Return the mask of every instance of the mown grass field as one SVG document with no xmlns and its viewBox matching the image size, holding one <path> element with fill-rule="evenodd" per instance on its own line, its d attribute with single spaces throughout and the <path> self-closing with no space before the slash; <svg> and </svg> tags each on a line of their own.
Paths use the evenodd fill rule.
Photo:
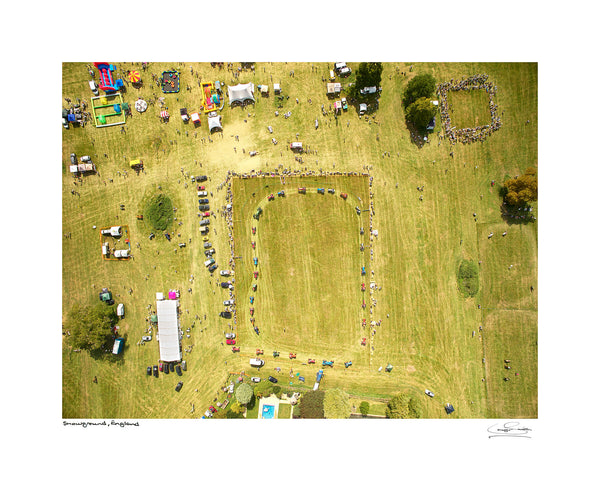
<svg viewBox="0 0 600 500">
<path fill-rule="evenodd" d="M 249 368 L 247 360 L 255 347 L 280 346 L 298 354 L 298 360 L 277 359 L 282 378 L 291 369 L 306 376 L 306 388 L 312 385 L 315 368 L 303 366 L 301 356 L 352 356 L 356 366 L 344 370 L 342 362 L 326 372 L 322 388 L 341 387 L 361 400 L 384 399 L 401 390 L 433 390 L 437 397 L 422 400 L 426 418 L 446 418 L 442 404 L 451 401 L 456 409 L 453 418 L 537 417 L 537 276 L 537 230 L 535 224 L 509 226 L 500 216 L 499 184 L 508 176 L 520 175 L 528 166 L 537 166 L 537 64 L 481 63 L 411 63 L 384 63 L 379 110 L 360 119 L 352 107 L 337 119 L 321 115 L 321 104 L 329 108 L 322 78 L 328 78 L 330 63 L 255 63 L 255 72 L 243 70 L 236 80 L 230 71 L 205 64 L 190 63 L 150 63 L 142 90 L 127 89 L 124 99 L 131 104 L 140 96 L 163 95 L 150 81 L 150 74 L 179 66 L 182 92 L 163 96 L 172 116 L 169 124 L 160 123 L 158 104 L 128 119 L 124 134 L 119 127 L 63 130 L 62 153 L 63 227 L 63 271 L 63 317 L 74 302 L 97 302 L 99 288 L 107 286 L 127 310 L 120 329 L 127 337 L 126 352 L 114 362 L 101 361 L 63 347 L 63 418 L 197 418 L 217 396 L 231 371 L 263 376 L 273 371 L 273 359 L 259 372 Z M 382 320 L 370 340 L 373 354 L 361 356 L 354 307 L 344 306 L 361 299 L 355 267 L 358 261 L 356 213 L 343 210 L 327 192 L 321 200 L 323 211 L 310 209 L 318 194 L 274 200 L 265 210 L 257 235 L 260 275 L 256 312 L 264 345 L 257 345 L 246 319 L 251 259 L 248 230 L 252 207 L 249 184 L 234 183 L 234 203 L 236 250 L 243 256 L 236 264 L 237 329 L 242 353 L 234 354 L 221 342 L 229 324 L 217 315 L 228 295 L 204 269 L 204 255 L 197 224 L 197 194 L 188 176 L 206 174 L 212 211 L 210 234 L 220 269 L 226 268 L 230 254 L 225 221 L 217 211 L 225 205 L 225 189 L 217 189 L 229 172 L 271 171 L 278 167 L 363 172 L 363 165 L 371 166 L 374 220 L 373 260 L 368 262 L 378 288 L 372 320 Z M 483 143 L 453 146 L 438 139 L 439 125 L 422 148 L 413 143 L 404 123 L 402 93 L 410 76 L 428 71 L 439 81 L 485 72 L 498 87 L 496 99 L 504 125 Z M 158 342 L 135 345 L 147 329 L 148 304 L 154 307 L 156 291 L 181 290 L 181 325 L 186 332 L 182 344 L 188 364 L 181 393 L 174 392 L 177 375 L 146 377 L 145 367 L 158 361 Z M 234 83 L 251 81 L 255 84 L 281 82 L 285 100 L 279 109 L 273 95 L 258 98 L 255 106 L 222 109 L 224 131 L 209 136 L 204 116 L 200 128 L 184 125 L 178 115 L 180 106 L 196 111 L 202 99 L 198 79 Z M 149 228 L 136 219 L 147 198 L 160 192 L 168 194 L 177 210 L 171 243 L 161 236 L 149 241 Z M 133 260 L 126 262 L 102 262 L 97 228 L 127 223 L 131 231 Z M 482 260 L 480 293 L 470 300 L 460 296 L 456 284 L 456 269 L 461 259 Z M 90 99 L 85 63 L 63 64 L 63 97 Z M 69 153 L 91 154 L 99 173 L 76 182 L 68 172 Z M 453 102 L 455 116 L 481 116 L 481 99 Z M 305 155 L 301 168 L 286 146 L 297 137 L 317 153 Z M 520 375 L 505 383 L 502 360 L 509 356 Z M 321 269 L 333 269 L 343 277 L 333 290 Z M 128 161 L 140 156 L 147 167 L 139 176 L 129 169 Z M 120 73 L 142 65 L 116 62 Z M 395 367 L 391 373 L 377 370 L 389 362 Z M 483 338 L 470 334 L 482 324 Z M 286 324 L 305 324 L 302 333 Z M 292 189 L 293 181 L 287 178 L 285 189 Z M 318 334 L 327 329 L 329 342 Z"/>
</svg>

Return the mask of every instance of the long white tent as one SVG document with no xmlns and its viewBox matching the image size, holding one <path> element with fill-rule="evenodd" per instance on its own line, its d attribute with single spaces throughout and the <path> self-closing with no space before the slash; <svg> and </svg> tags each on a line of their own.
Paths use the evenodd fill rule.
<svg viewBox="0 0 600 500">
<path fill-rule="evenodd" d="M 177 362 L 182 360 L 177 308 L 178 310 L 179 300 L 157 300 L 158 332 L 159 342 L 160 360 L 166 362 Z"/>
</svg>

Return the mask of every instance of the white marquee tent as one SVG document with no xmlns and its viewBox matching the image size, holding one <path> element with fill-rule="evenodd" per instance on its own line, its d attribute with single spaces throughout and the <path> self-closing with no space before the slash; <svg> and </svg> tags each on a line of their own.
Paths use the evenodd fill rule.
<svg viewBox="0 0 600 500">
<path fill-rule="evenodd" d="M 248 83 L 246 84 L 240 84 L 233 86 L 228 86 L 228 95 L 230 102 L 231 107 L 235 104 L 244 104 L 248 101 L 255 102 L 254 95 L 254 83 Z"/>
<path fill-rule="evenodd" d="M 213 130 L 222 130 L 221 116 L 218 115 L 212 116 L 209 113 L 208 119 L 208 123 L 209 131 L 213 133 Z"/>
<path fill-rule="evenodd" d="M 177 362 L 182 360 L 177 308 L 179 304 L 179 300 L 157 300 L 158 332 L 159 342 L 160 360 L 166 362 Z"/>
</svg>

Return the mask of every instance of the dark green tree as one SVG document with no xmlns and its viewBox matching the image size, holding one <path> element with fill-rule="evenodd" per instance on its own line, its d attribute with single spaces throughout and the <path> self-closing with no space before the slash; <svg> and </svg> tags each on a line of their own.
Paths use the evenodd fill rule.
<svg viewBox="0 0 600 500">
<path fill-rule="evenodd" d="M 266 397 L 270 395 L 273 391 L 273 389 L 272 391 L 273 385 L 267 380 L 261 380 L 261 382 L 257 383 L 254 387 L 254 395 L 257 397 Z"/>
<path fill-rule="evenodd" d="M 379 87 L 381 82 L 381 76 L 383 69 L 382 63 L 376 62 L 361 62 L 356 73 L 356 80 L 355 87 L 359 90 L 365 87 L 369 87 L 374 86 Z"/>
<path fill-rule="evenodd" d="M 92 352 L 101 352 L 103 344 L 112 346 L 112 329 L 118 320 L 114 306 L 108 306 L 102 302 L 92 306 L 87 306 L 75 303 L 69 312 L 65 324 L 65 329 L 70 333 L 69 340 L 72 347 Z"/>
<path fill-rule="evenodd" d="M 323 405 L 325 418 L 330 419 L 344 419 L 350 416 L 352 409 L 347 393 L 341 389 L 329 389 L 325 393 Z"/>
<path fill-rule="evenodd" d="M 406 119 L 414 124 L 419 129 L 424 129 L 430 122 L 436 113 L 436 109 L 428 97 L 421 97 L 407 107 L 406 114 Z"/>
<path fill-rule="evenodd" d="M 472 261 L 464 259 L 460 264 L 458 272 L 458 286 L 460 291 L 466 296 L 474 296 L 478 293 L 479 287 L 478 273 L 479 271 L 478 266 Z"/>
<path fill-rule="evenodd" d="M 406 108 L 419 99 L 425 97 L 430 97 L 434 92 L 436 83 L 434 77 L 430 74 L 419 74 L 409 81 L 405 90 L 403 103 Z"/>
<path fill-rule="evenodd" d="M 387 418 L 396 419 L 421 418 L 422 412 L 420 404 L 416 397 L 406 393 L 400 393 L 391 398 L 385 411 Z"/>
<path fill-rule="evenodd" d="M 240 383 L 236 389 L 235 394 L 236 400 L 242 405 L 247 405 L 251 400 L 254 395 L 253 388 L 249 384 L 245 383 Z"/>
<path fill-rule="evenodd" d="M 167 196 L 161 193 L 151 198 L 147 203 L 144 209 L 144 219 L 154 230 L 163 231 L 167 229 L 173 222 L 173 207 L 171 199 Z"/>
<path fill-rule="evenodd" d="M 370 409 L 370 403 L 366 401 L 362 401 L 359 407 L 359 409 L 360 413 L 364 416 L 367 416 Z"/>
<path fill-rule="evenodd" d="M 505 200 L 509 205 L 516 206 L 524 206 L 533 201 L 537 200 L 538 193 L 537 184 L 537 169 L 533 167 L 528 167 L 523 175 L 519 176 L 515 179 L 510 179 L 506 180 L 504 186 L 506 194 L 505 195 Z"/>
<path fill-rule="evenodd" d="M 303 394 L 299 402 L 300 412 L 300 418 L 309 418 L 320 419 L 324 418 L 324 398 L 325 394 L 324 391 L 316 390 L 318 391 L 310 391 Z"/>
</svg>

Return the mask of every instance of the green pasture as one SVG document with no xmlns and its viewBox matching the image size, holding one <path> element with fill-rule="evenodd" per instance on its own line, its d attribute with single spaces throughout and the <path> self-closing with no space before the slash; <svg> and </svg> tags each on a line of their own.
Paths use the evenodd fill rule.
<svg viewBox="0 0 600 500">
<path fill-rule="evenodd" d="M 111 360 L 94 359 L 85 352 L 71 352 L 63 336 L 63 418 L 198 418 L 222 391 L 231 371 L 266 377 L 278 367 L 281 387 L 311 389 L 318 366 L 305 364 L 308 357 L 336 359 L 335 367 L 326 369 L 322 389 L 341 387 L 357 399 L 381 403 L 402 389 L 422 394 L 425 418 L 447 418 L 442 404 L 452 402 L 457 411 L 450 418 L 537 417 L 537 225 L 508 224 L 501 218 L 498 188 L 503 180 L 537 164 L 537 64 L 512 63 L 384 63 L 379 110 L 360 118 L 352 106 L 338 118 L 320 113 L 330 105 L 322 78 L 328 78 L 330 63 L 255 63 L 255 71 L 243 70 L 237 80 L 230 71 L 202 63 L 150 63 L 140 90 L 128 86 L 122 96 L 134 112 L 124 127 L 62 129 L 62 220 L 63 318 L 74 303 L 94 303 L 101 287 L 108 287 L 127 312 L 120 325 L 127 340 L 124 354 Z M 483 143 L 453 145 L 438 139 L 439 123 L 422 148 L 413 142 L 404 122 L 402 93 L 410 77 L 430 71 L 439 82 L 485 72 L 498 87 L 496 98 L 503 125 Z M 229 267 L 230 244 L 223 212 L 227 171 L 242 173 L 294 170 L 362 172 L 369 165 L 374 216 L 373 260 L 358 251 L 358 221 L 353 205 L 340 203 L 339 191 L 369 193 L 361 176 L 327 177 L 336 194 L 292 194 L 298 185 L 329 187 L 319 178 L 268 178 L 235 179 L 232 185 L 235 247 L 237 323 L 217 317 L 230 293 L 216 285 L 221 276 L 208 274 L 198 226 L 196 188 L 189 175 L 206 175 L 211 209 L 210 238 L 220 270 Z M 182 346 L 188 365 L 180 394 L 173 391 L 179 376 L 146 377 L 145 368 L 158 362 L 158 342 L 136 345 L 147 330 L 148 305 L 155 309 L 155 293 L 180 289 Z M 199 128 L 181 122 L 179 107 L 198 112 L 202 96 L 198 81 L 281 83 L 284 98 L 280 109 L 273 93 L 246 107 L 222 108 L 224 132 L 209 135 L 204 114 Z M 151 197 L 166 193 L 176 209 L 169 243 L 161 233 L 149 241 L 150 226 L 136 218 Z M 248 300 L 252 277 L 251 223 L 256 203 L 283 188 L 291 195 L 265 203 L 256 236 L 259 275 L 255 315 L 261 334 L 257 337 L 249 325 Z M 118 224 L 129 226 L 133 259 L 125 262 L 102 261 L 99 228 Z M 356 322 L 362 318 L 359 263 L 363 256 L 377 289 L 372 296 L 377 302 L 369 319 L 381 322 L 373 336 Z M 63 97 L 91 99 L 85 63 L 63 64 Z M 479 295 L 466 300 L 458 291 L 455 274 L 462 259 L 481 261 Z M 76 180 L 64 168 L 71 154 L 91 155 L 99 173 Z M 175 67 L 181 71 L 181 93 L 163 95 L 150 76 Z M 453 114 L 466 122 L 482 115 L 482 99 L 469 99 L 466 92 L 453 102 Z M 172 118 L 166 125 L 160 121 L 157 100 L 141 115 L 132 108 L 137 97 L 153 100 L 162 96 Z M 265 348 L 266 365 L 260 371 L 249 367 L 248 359 L 257 347 Z M 299 164 L 287 144 L 297 139 L 312 149 Z M 222 332 L 236 330 L 241 353 L 232 353 Z M 504 383 L 502 359 L 511 359 L 519 375 Z M 144 171 L 138 174 L 127 165 L 137 156 L 144 161 Z M 141 63 L 114 63 L 122 76 Z M 291 370 L 307 378 L 300 386 L 287 373 Z M 272 359 L 270 349 L 281 349 L 281 358 Z M 427 388 L 437 395 L 431 400 L 422 393 Z M 360 347 L 360 337 L 368 337 L 368 347 Z M 297 360 L 287 359 L 287 352 L 297 352 Z M 345 370 L 343 362 L 352 358 L 353 366 Z M 392 363 L 392 373 L 378 369 Z"/>
</svg>

